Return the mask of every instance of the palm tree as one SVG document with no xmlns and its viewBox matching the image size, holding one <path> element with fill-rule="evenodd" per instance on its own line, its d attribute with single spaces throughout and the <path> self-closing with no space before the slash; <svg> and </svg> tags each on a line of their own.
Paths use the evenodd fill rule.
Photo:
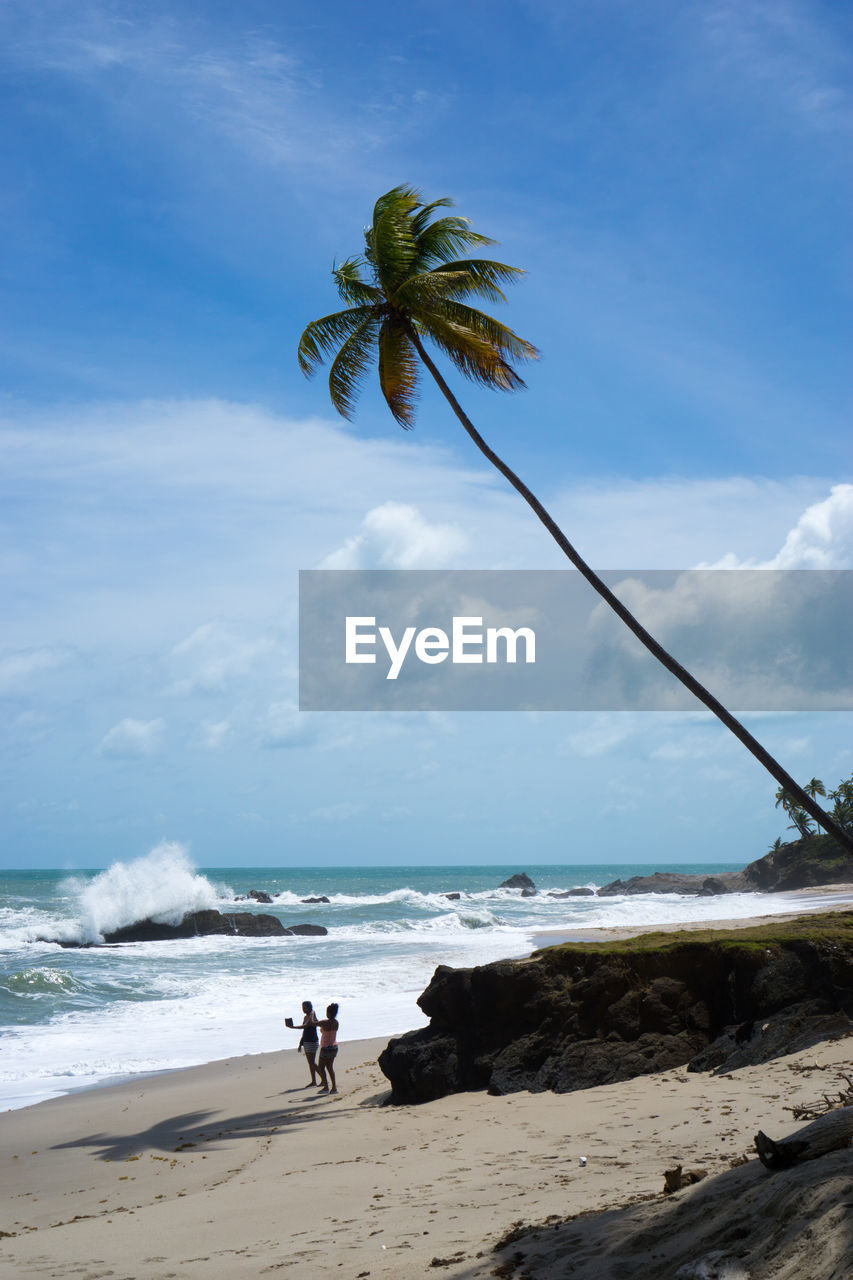
<svg viewBox="0 0 853 1280">
<path fill-rule="evenodd" d="M 778 808 L 781 806 L 786 814 L 789 814 L 796 803 L 794 796 L 784 787 L 780 785 L 775 794 L 775 807 Z"/>
<path fill-rule="evenodd" d="M 370 227 L 364 229 L 364 252 L 333 267 L 333 278 L 346 308 L 309 323 L 300 338 L 298 357 L 303 372 L 309 377 L 330 357 L 329 390 L 335 409 L 347 419 L 352 417 L 358 392 L 376 357 L 381 391 L 397 423 L 409 430 L 414 424 L 420 362 L 426 367 L 472 442 L 525 500 L 569 560 L 650 652 L 726 725 L 803 809 L 841 844 L 853 853 L 853 837 L 828 816 L 733 715 L 656 641 L 588 565 L 532 491 L 489 446 L 468 418 L 423 344 L 427 338 L 466 378 L 488 387 L 511 391 L 525 386 L 511 362 L 538 358 L 537 348 L 492 317 L 468 305 L 470 297 L 505 302 L 501 286 L 516 281 L 524 272 L 496 261 L 458 256 L 496 242 L 472 230 L 468 220 L 454 215 L 434 216 L 452 203 L 447 197 L 426 204 L 417 190 L 405 185 L 393 188 L 376 202 Z"/>
<path fill-rule="evenodd" d="M 798 806 L 793 805 L 788 812 L 792 820 L 787 829 L 796 829 L 801 837 L 804 837 L 813 834 L 812 821 L 811 817 L 805 810 Z"/>
<path fill-rule="evenodd" d="M 813 777 L 808 783 L 804 785 L 803 790 L 813 799 L 818 795 L 825 797 L 827 793 L 823 782 L 819 779 Z"/>
</svg>

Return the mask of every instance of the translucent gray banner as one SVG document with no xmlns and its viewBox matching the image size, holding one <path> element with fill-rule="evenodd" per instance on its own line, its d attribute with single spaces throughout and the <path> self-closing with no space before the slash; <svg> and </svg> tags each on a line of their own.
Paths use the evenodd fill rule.
<svg viewBox="0 0 853 1280">
<path fill-rule="evenodd" d="M 300 572 L 300 709 L 394 711 L 455 710 L 693 710 L 698 702 L 653 658 L 576 571 L 317 571 Z M 690 570 L 686 571 L 609 571 L 600 576 L 659 642 L 733 711 L 841 710 L 853 708 L 853 571 Z"/>
</svg>

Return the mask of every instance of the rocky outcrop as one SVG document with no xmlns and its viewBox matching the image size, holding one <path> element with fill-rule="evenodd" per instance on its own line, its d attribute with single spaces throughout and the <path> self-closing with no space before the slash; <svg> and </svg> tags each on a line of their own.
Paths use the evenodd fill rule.
<svg viewBox="0 0 853 1280">
<path fill-rule="evenodd" d="M 525 873 L 516 873 L 500 884 L 498 888 L 506 888 L 526 890 L 533 890 L 535 893 L 535 885 L 532 879 Z"/>
<path fill-rule="evenodd" d="M 146 919 L 104 934 L 104 942 L 108 944 L 131 942 L 157 941 L 215 935 L 268 936 L 283 935 L 286 931 L 280 920 L 275 916 L 245 912 L 223 913 L 211 909 L 186 914 L 178 925 L 165 924 Z"/>
<path fill-rule="evenodd" d="M 272 903 L 273 899 L 267 892 L 252 889 L 245 895 L 238 895 L 237 901 L 248 900 L 252 900 L 264 905 Z"/>
<path fill-rule="evenodd" d="M 301 900 L 302 903 L 307 904 L 329 904 L 330 900 L 326 895 L 320 895 L 322 896 L 310 897 Z"/>
<path fill-rule="evenodd" d="M 853 857 L 827 835 L 807 837 L 784 845 L 747 866 L 743 873 L 748 888 L 761 891 L 788 891 L 834 883 L 853 883 Z"/>
<path fill-rule="evenodd" d="M 672 893 L 685 895 L 706 896 L 747 890 L 751 887 L 743 881 L 744 872 L 728 873 L 713 877 L 702 874 L 656 872 L 647 876 L 636 876 L 624 881 L 618 878 L 598 890 L 598 897 L 659 893 Z"/>
<path fill-rule="evenodd" d="M 58 942 L 61 946 L 70 948 L 194 938 L 198 936 L 231 935 L 250 937 L 279 936 L 324 936 L 329 932 L 325 927 L 306 923 L 285 927 L 276 916 L 246 912 L 221 913 L 217 910 L 210 909 L 185 914 L 179 924 L 172 925 L 146 919 L 103 934 L 103 943 L 82 943 L 61 939 L 40 938 L 41 941 Z"/>
<path fill-rule="evenodd" d="M 637 876 L 625 881 L 616 880 L 598 890 L 598 896 L 609 896 L 654 893 L 671 893 L 704 896 L 737 892 L 783 892 L 835 883 L 853 882 L 853 858 L 827 835 L 806 837 L 783 845 L 748 865 L 744 870 L 716 875 L 656 872 L 649 876 Z"/>
<path fill-rule="evenodd" d="M 708 942 L 690 934 L 653 936 L 616 943 L 551 947 L 526 959 L 456 970 L 440 965 L 418 1003 L 430 1019 L 430 1026 L 390 1041 L 378 1062 L 392 1084 L 392 1102 L 419 1102 L 456 1092 L 482 1088 L 500 1094 L 520 1090 L 569 1092 L 688 1064 L 697 1069 L 727 1069 L 750 1062 L 760 1062 L 839 1032 L 853 1031 L 853 915 L 834 914 L 775 926 L 727 932 Z"/>
<path fill-rule="evenodd" d="M 549 891 L 547 896 L 552 898 L 563 899 L 573 897 L 578 897 L 595 896 L 595 890 L 588 887 L 577 887 L 569 890 L 561 891 Z"/>
</svg>

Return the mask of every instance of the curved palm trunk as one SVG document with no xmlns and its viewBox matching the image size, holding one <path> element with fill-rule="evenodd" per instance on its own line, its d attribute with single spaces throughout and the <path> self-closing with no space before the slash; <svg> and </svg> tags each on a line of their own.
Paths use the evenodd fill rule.
<svg viewBox="0 0 853 1280">
<path fill-rule="evenodd" d="M 416 331 L 410 326 L 409 335 L 416 350 L 463 427 L 478 448 L 525 500 L 569 560 L 649 651 L 692 693 L 715 714 L 808 814 L 844 848 L 853 853 L 853 838 L 814 801 L 736 718 L 685 668 L 659 644 L 583 559 L 545 508 L 519 477 L 488 445 L 467 417 L 436 366 L 424 348 Z"/>
</svg>

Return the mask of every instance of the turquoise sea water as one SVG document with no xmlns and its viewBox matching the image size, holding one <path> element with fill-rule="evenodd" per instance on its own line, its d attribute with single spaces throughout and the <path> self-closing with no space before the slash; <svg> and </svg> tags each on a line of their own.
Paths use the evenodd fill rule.
<svg viewBox="0 0 853 1280">
<path fill-rule="evenodd" d="M 17 871 L 0 875 L 0 1107 L 19 1106 L 71 1089 L 134 1073 L 168 1069 L 240 1054 L 294 1047 L 297 1039 L 283 1028 L 284 1015 L 298 1016 L 301 999 L 340 1003 L 341 1041 L 391 1035 L 424 1023 L 416 1001 L 438 964 L 467 966 L 530 953 L 540 931 L 748 916 L 791 906 L 749 893 L 709 899 L 662 895 L 636 897 L 555 899 L 549 893 L 655 871 L 654 865 L 369 867 L 347 868 L 193 868 L 180 846 L 164 845 L 142 858 L 99 872 Z M 215 937 L 109 947 L 67 948 L 55 941 L 97 942 L 103 932 L 146 917 L 177 922 L 185 911 L 207 907 L 271 912 L 287 924 L 309 921 L 327 926 L 327 937 L 246 938 Z M 534 898 L 498 886 L 520 869 L 532 877 L 539 891 Z M 711 873 L 733 868 L 732 864 L 685 865 L 666 869 Z M 270 894 L 270 906 L 239 900 L 252 889 Z M 329 904 L 304 905 L 303 897 L 328 896 Z"/>
</svg>

